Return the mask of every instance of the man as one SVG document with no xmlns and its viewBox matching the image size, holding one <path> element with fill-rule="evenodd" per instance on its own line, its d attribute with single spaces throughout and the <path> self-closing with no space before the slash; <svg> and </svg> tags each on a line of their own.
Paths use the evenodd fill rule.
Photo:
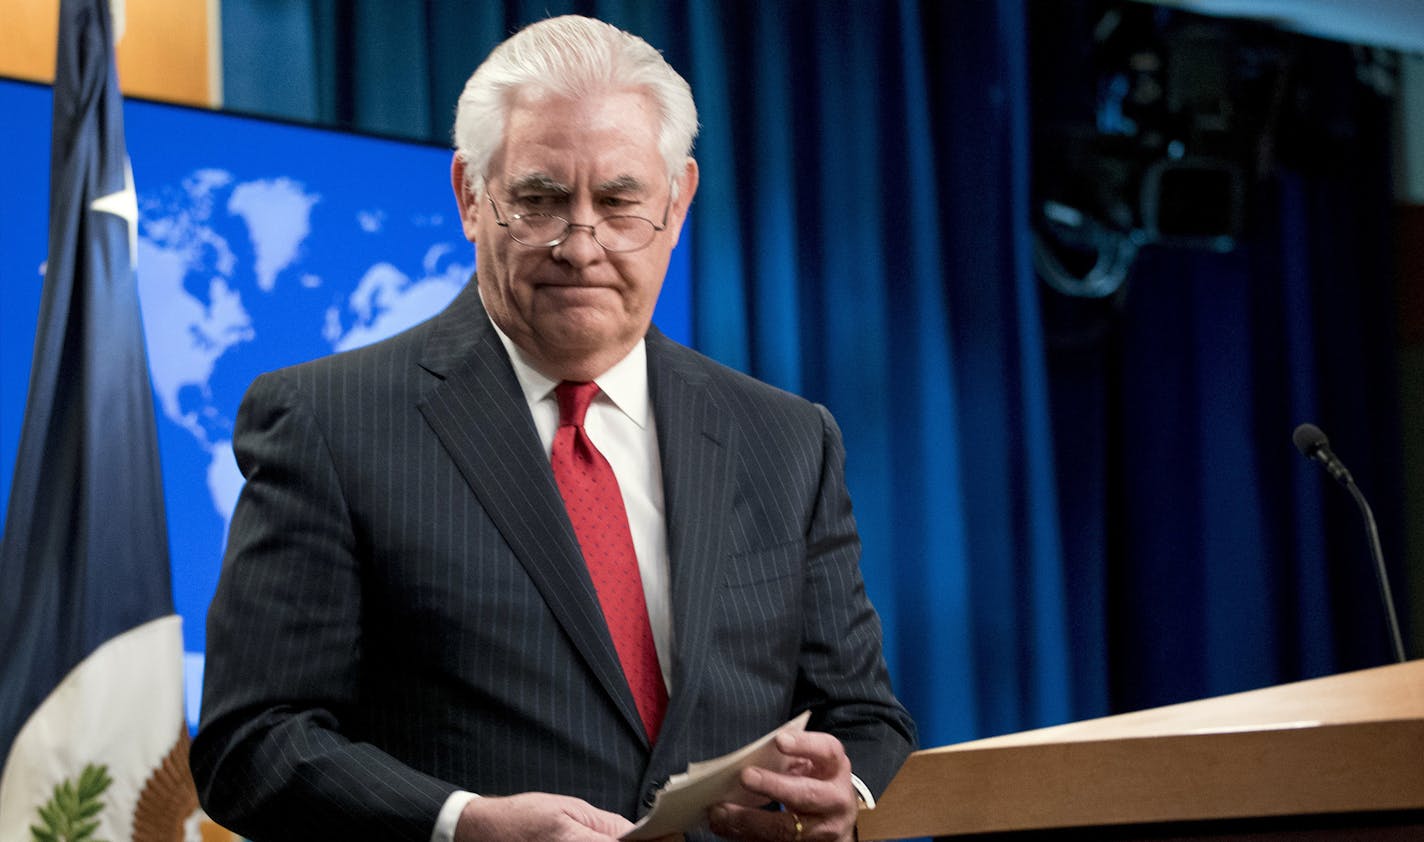
<svg viewBox="0 0 1424 842">
<path fill-rule="evenodd" d="M 783 762 L 742 773 L 743 797 L 710 810 L 710 831 L 728 839 L 852 839 L 857 802 L 884 787 L 914 744 L 914 724 L 889 690 L 877 618 L 864 593 L 839 433 L 826 410 L 738 374 L 668 340 L 650 326 L 655 301 L 699 177 L 690 153 L 697 118 L 688 86 L 647 43 L 598 21 L 566 16 L 531 26 L 498 47 L 469 80 L 457 113 L 452 181 L 466 235 L 477 247 L 476 280 L 439 317 L 381 344 L 259 377 L 240 410 L 235 446 L 247 482 L 233 522 L 222 578 L 212 606 L 202 728 L 191 750 L 203 804 L 215 819 L 254 839 L 611 839 L 625 832 L 668 778 L 691 762 L 731 751 L 809 708 L 809 731 L 777 740 Z"/>
</svg>

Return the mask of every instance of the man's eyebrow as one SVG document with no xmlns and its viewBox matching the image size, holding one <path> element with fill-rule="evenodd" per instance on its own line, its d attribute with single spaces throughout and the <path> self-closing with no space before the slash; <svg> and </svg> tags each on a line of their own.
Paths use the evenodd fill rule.
<svg viewBox="0 0 1424 842">
<path fill-rule="evenodd" d="M 603 194 L 626 193 L 637 193 L 647 191 L 647 186 L 644 181 L 632 175 L 622 175 L 601 183 L 597 187 L 597 191 Z"/>
<path fill-rule="evenodd" d="M 547 173 L 536 172 L 521 176 L 511 181 L 508 188 L 512 192 L 516 192 L 532 190 L 565 195 L 569 195 L 573 190 Z"/>
</svg>

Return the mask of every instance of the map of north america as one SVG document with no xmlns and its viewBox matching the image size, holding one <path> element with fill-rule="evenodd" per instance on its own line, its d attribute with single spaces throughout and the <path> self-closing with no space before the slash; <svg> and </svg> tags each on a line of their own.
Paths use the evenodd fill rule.
<svg viewBox="0 0 1424 842">
<path fill-rule="evenodd" d="M 452 221 L 436 213 L 400 214 L 376 206 L 353 212 L 324 203 L 322 190 L 287 176 L 241 180 L 223 169 L 198 169 L 176 182 L 139 189 L 140 212 L 138 285 L 160 427 L 171 518 L 175 477 L 187 500 L 204 499 L 221 522 L 221 534 L 205 533 L 192 548 L 174 544 L 175 571 L 202 570 L 212 579 L 243 480 L 233 455 L 231 435 L 241 391 L 262 371 L 365 345 L 390 336 L 439 313 L 465 284 L 473 269 L 473 252 Z M 381 236 L 397 220 L 404 227 L 398 240 Z M 190 674 L 200 665 L 201 654 L 191 651 Z M 201 556 L 185 565 L 180 557 L 185 551 Z M 311 240 L 325 233 L 327 241 L 313 249 Z"/>
</svg>

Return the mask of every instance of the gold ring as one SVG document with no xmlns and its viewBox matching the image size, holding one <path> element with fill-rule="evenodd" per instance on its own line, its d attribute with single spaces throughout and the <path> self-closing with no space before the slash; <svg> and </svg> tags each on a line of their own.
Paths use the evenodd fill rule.
<svg viewBox="0 0 1424 842">
<path fill-rule="evenodd" d="M 792 812 L 791 814 L 794 824 L 794 833 L 793 842 L 798 842 L 802 839 L 803 827 L 802 821 L 796 813 Z"/>
</svg>

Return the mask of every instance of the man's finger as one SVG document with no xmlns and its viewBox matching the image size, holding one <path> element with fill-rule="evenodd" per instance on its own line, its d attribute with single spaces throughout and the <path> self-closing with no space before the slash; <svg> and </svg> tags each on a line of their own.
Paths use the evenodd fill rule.
<svg viewBox="0 0 1424 842">
<path fill-rule="evenodd" d="M 740 781 L 743 788 L 771 801 L 779 802 L 787 808 L 806 814 L 823 814 L 843 812 L 853 800 L 853 789 L 848 779 L 843 781 L 839 778 L 831 780 L 792 774 L 782 774 L 759 768 L 754 768 L 743 771 Z"/>
<path fill-rule="evenodd" d="M 804 760 L 823 773 L 833 774 L 843 762 L 848 764 L 842 743 L 832 735 L 820 732 L 780 733 L 776 739 L 776 747 L 782 754 L 795 760 Z"/>
</svg>

